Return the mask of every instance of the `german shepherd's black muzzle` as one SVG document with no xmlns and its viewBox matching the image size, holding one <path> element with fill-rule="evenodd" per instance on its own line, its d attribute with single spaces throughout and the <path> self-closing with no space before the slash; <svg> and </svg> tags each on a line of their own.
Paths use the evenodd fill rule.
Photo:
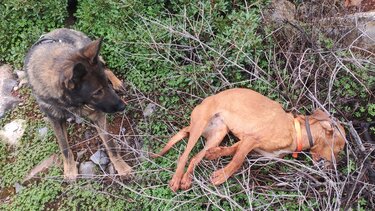
<svg viewBox="0 0 375 211">
<path fill-rule="evenodd" d="M 105 93 L 101 101 L 93 105 L 96 108 L 106 113 L 111 113 L 122 112 L 125 108 L 125 104 L 115 92 L 110 88 L 107 89 L 109 90 L 105 90 L 104 93 Z"/>
<path fill-rule="evenodd" d="M 119 175 L 126 176 L 131 173 L 131 168 L 123 159 L 118 151 L 116 143 L 109 135 L 107 131 L 107 124 L 105 113 L 111 113 L 120 112 L 125 109 L 125 104 L 109 85 L 108 80 L 110 81 L 114 89 L 118 90 L 123 87 L 122 82 L 109 69 L 104 66 L 105 62 L 99 55 L 102 39 L 98 39 L 94 41 L 81 32 L 69 29 L 57 29 L 42 36 L 30 49 L 25 59 L 25 69 L 34 94 L 41 109 L 47 116 L 53 128 L 57 138 L 59 146 L 63 156 L 64 170 L 64 178 L 68 180 L 75 180 L 78 175 L 78 171 L 72 150 L 69 146 L 66 121 L 72 114 L 85 116 L 93 122 L 96 128 L 110 159 Z"/>
</svg>

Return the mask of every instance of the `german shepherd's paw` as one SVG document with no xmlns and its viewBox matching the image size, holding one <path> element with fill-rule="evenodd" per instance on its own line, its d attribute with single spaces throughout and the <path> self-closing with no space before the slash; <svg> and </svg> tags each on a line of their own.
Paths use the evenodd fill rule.
<svg viewBox="0 0 375 211">
<path fill-rule="evenodd" d="M 64 180 L 68 182 L 72 182 L 76 180 L 78 176 L 78 171 L 77 167 L 73 166 L 68 166 L 64 167 Z"/>
<path fill-rule="evenodd" d="M 116 162 L 113 162 L 114 167 L 118 173 L 118 175 L 126 177 L 130 176 L 130 175 L 132 171 L 132 169 L 125 161 L 121 160 L 117 160 Z"/>
</svg>

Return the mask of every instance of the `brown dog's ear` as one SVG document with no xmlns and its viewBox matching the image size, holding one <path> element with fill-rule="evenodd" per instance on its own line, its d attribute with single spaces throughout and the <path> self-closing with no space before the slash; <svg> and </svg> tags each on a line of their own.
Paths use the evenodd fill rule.
<svg viewBox="0 0 375 211">
<path fill-rule="evenodd" d="M 328 121 L 319 121 L 320 125 L 325 129 L 328 131 L 332 132 L 333 130 L 333 128 L 330 122 Z"/>
<path fill-rule="evenodd" d="M 80 50 L 80 51 L 85 57 L 89 59 L 89 63 L 92 64 L 97 64 L 99 60 L 99 52 L 101 47 L 102 39 L 103 38 L 96 39 L 98 40 L 93 41 L 81 49 Z"/>
<path fill-rule="evenodd" d="M 333 128 L 330 122 L 331 122 L 329 115 L 320 109 L 318 109 L 310 116 L 313 118 L 319 121 L 320 125 L 324 128 L 329 131 L 333 131 Z"/>
<path fill-rule="evenodd" d="M 330 120 L 329 115 L 320 109 L 316 109 L 318 110 L 315 110 L 313 114 L 310 116 L 313 118 L 320 121 L 325 120 L 327 121 Z"/>
</svg>

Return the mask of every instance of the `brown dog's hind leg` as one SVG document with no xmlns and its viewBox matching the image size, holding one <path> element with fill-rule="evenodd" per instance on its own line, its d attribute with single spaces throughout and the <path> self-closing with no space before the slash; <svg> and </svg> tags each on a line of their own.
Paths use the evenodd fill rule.
<svg viewBox="0 0 375 211">
<path fill-rule="evenodd" d="M 213 160 L 219 158 L 223 156 L 229 156 L 234 155 L 236 151 L 238 146 L 241 142 L 241 141 L 236 142 L 236 143 L 229 147 L 213 147 L 207 150 L 205 157 L 205 158 L 209 160 Z"/>
<path fill-rule="evenodd" d="M 207 140 L 204 149 L 202 150 L 196 155 L 192 158 L 186 172 L 185 173 L 181 181 L 181 189 L 186 190 L 190 188 L 191 186 L 192 176 L 194 169 L 204 157 L 208 149 L 218 146 L 222 141 L 225 136 L 228 132 L 229 131 L 226 125 L 222 124 L 217 129 L 215 128 L 214 130 L 210 131 L 208 135 L 205 135 Z"/>
<path fill-rule="evenodd" d="M 78 175 L 78 171 L 72 150 L 70 148 L 68 143 L 67 134 L 66 124 L 65 120 L 49 118 L 50 121 L 53 128 L 58 141 L 59 148 L 63 155 L 64 173 L 64 179 L 70 181 L 74 180 L 76 179 Z"/>
<path fill-rule="evenodd" d="M 132 170 L 130 166 L 124 161 L 118 152 L 117 149 L 115 142 L 111 139 L 110 139 L 107 131 L 105 114 L 100 112 L 101 113 L 97 113 L 94 115 L 89 117 L 97 126 L 96 128 L 101 139 L 107 151 L 109 157 L 119 175 L 124 176 L 126 176 L 130 174 Z"/>
<path fill-rule="evenodd" d="M 105 73 L 107 77 L 113 86 L 113 88 L 117 91 L 124 91 L 125 89 L 123 85 L 123 84 L 120 79 L 118 79 L 115 75 L 110 69 L 106 68 L 105 71 Z"/>
<path fill-rule="evenodd" d="M 176 134 L 172 137 L 160 152 L 156 154 L 151 154 L 152 159 L 153 158 L 157 158 L 160 157 L 170 150 L 174 145 L 184 138 L 188 136 L 189 132 L 189 126 L 186 127 L 182 129 Z"/>
<path fill-rule="evenodd" d="M 211 182 L 215 185 L 219 185 L 223 183 L 234 173 L 241 167 L 245 159 L 249 152 L 255 148 L 259 147 L 259 143 L 258 143 L 254 140 L 250 138 L 247 138 L 242 140 L 240 144 L 238 145 L 237 150 L 233 158 L 229 164 L 223 168 L 215 171 L 212 175 L 211 178 Z"/>
</svg>

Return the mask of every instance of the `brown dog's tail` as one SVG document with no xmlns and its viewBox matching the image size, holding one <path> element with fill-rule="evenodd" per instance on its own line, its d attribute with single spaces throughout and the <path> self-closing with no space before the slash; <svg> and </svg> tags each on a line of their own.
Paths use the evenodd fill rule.
<svg viewBox="0 0 375 211">
<path fill-rule="evenodd" d="M 182 129 L 170 139 L 163 149 L 158 153 L 157 154 L 153 154 L 149 155 L 153 158 L 157 158 L 160 157 L 170 150 L 172 147 L 174 145 L 184 138 L 188 136 L 190 128 L 190 126 L 188 126 Z"/>
</svg>

